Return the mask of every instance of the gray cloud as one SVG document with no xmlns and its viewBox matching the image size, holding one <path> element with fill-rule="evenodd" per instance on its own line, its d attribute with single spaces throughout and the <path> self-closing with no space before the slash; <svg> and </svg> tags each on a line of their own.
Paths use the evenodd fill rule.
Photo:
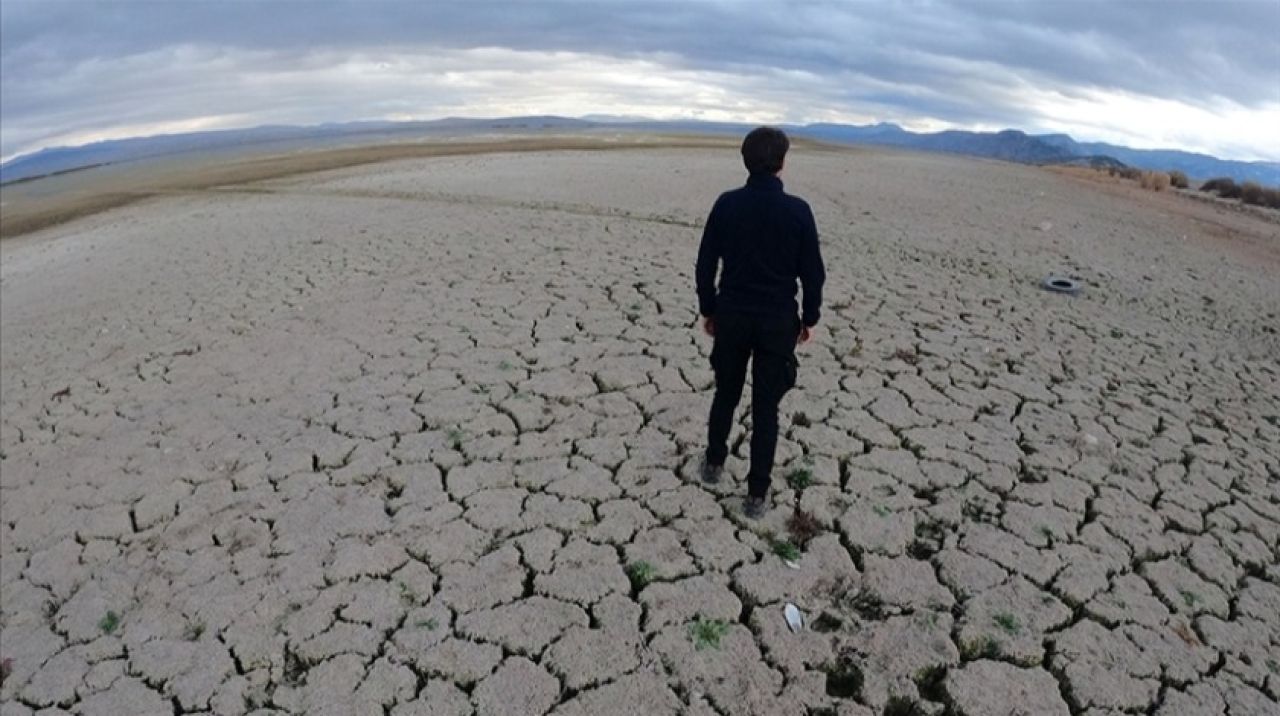
<svg viewBox="0 0 1280 716">
<path fill-rule="evenodd" d="M 854 3 L 844 2 L 436 2 L 78 2 L 7 0 L 0 5 L 0 155 L 28 150 L 45 140 L 115 124 L 128 126 L 216 115 L 238 116 L 245 122 L 339 120 L 485 103 L 484 99 L 427 77 L 419 86 L 406 76 L 400 92 L 381 77 L 336 77 L 328 70 L 354 56 L 414 59 L 411 64 L 430 76 L 474 48 L 500 48 L 533 53 L 570 52 L 656 65 L 655 70 L 700 77 L 744 98 L 743 88 L 787 104 L 788 120 L 819 119 L 836 114 L 970 126 L 1050 126 L 1053 116 L 1038 116 L 1026 97 L 1041 93 L 1070 98 L 1102 92 L 1165 100 L 1203 109 L 1272 110 L 1280 103 L 1280 2 L 1265 0 L 1205 2 L 1042 2 L 1038 1 Z M 1274 140 L 1234 138 L 1255 144 L 1254 155 L 1275 152 Z M 1207 136 L 1201 146 L 1227 147 Z"/>
</svg>

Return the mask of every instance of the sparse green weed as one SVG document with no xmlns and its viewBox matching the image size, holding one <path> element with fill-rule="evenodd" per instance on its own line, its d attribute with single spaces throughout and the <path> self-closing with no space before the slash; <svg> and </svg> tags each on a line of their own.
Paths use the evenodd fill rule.
<svg viewBox="0 0 1280 716">
<path fill-rule="evenodd" d="M 1017 619 L 1013 614 L 1006 612 L 1000 612 L 993 616 L 994 623 L 1007 633 L 1014 636 L 1020 632 L 1020 625 Z"/>
<path fill-rule="evenodd" d="M 785 561 L 794 562 L 800 559 L 801 553 L 798 547 L 790 541 L 784 540 L 770 539 L 770 547 L 774 554 Z"/>
<path fill-rule="evenodd" d="M 699 617 L 689 625 L 689 635 L 697 650 L 708 648 L 719 649 L 721 639 L 728 631 L 729 625 L 726 621 L 718 619 L 708 620 Z"/>
<path fill-rule="evenodd" d="M 998 659 L 1003 651 L 1000 642 L 988 636 L 982 636 L 974 640 L 963 643 L 961 649 L 962 658 L 967 661 L 979 659 Z"/>
<path fill-rule="evenodd" d="M 99 628 L 106 634 L 112 634 L 118 628 L 120 621 L 119 615 L 114 611 L 109 610 L 98 623 Z"/>
<path fill-rule="evenodd" d="M 626 572 L 634 590 L 639 591 L 652 582 L 656 575 L 656 569 L 653 565 L 646 561 L 636 561 L 627 566 Z"/>
<path fill-rule="evenodd" d="M 786 477 L 788 484 L 795 490 L 799 491 L 803 490 L 811 485 L 813 481 L 813 474 L 811 468 L 806 466 L 793 469 Z"/>
</svg>

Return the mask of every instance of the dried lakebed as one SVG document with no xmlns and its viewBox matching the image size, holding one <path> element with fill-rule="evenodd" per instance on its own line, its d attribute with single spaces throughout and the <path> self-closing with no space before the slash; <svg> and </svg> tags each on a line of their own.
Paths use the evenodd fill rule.
<svg viewBox="0 0 1280 716">
<path fill-rule="evenodd" d="M 729 480 L 710 490 L 694 478 L 710 399 L 709 342 L 694 329 L 693 262 L 702 217 L 717 193 L 743 179 L 732 150 L 648 150 L 423 158 L 159 198 L 4 243 L 1 268 L 0 711 L 9 714 L 843 714 L 1276 714 L 1280 688 L 1280 245 L 1274 225 L 1199 206 L 1180 215 L 1032 168 L 894 152 L 796 151 L 784 179 L 815 206 L 830 272 L 827 305 L 816 343 L 802 349 L 800 384 L 785 400 L 772 512 L 757 524 L 739 518 L 746 448 L 737 429 Z M 1078 297 L 1039 288 L 1050 273 L 1082 280 Z M 809 628 L 793 635 L 782 617 L 787 601 L 803 609 Z"/>
</svg>

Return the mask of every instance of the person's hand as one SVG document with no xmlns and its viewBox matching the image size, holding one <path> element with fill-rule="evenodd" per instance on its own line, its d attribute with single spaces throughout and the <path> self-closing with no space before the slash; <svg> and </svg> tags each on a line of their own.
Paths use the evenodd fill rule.
<svg viewBox="0 0 1280 716">
<path fill-rule="evenodd" d="M 714 318 L 710 316 L 703 317 L 703 331 L 709 336 L 715 337 L 715 327 Z"/>
<path fill-rule="evenodd" d="M 797 337 L 797 345 L 808 343 L 812 337 L 812 328 L 808 326 L 802 326 Z"/>
</svg>

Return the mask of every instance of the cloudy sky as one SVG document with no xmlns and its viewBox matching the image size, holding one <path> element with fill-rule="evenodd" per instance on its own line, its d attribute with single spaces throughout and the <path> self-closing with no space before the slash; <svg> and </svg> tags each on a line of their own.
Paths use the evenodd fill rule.
<svg viewBox="0 0 1280 716">
<path fill-rule="evenodd" d="M 1145 147 L 1175 147 L 1243 159 L 1280 159 L 1280 0 L 1118 0 L 880 1 L 684 0 L 676 2 L 532 0 L 311 1 L 307 0 L 4 0 L 0 5 L 0 159 L 50 146 L 80 144 L 108 138 L 283 123 L 531 114 L 600 114 L 763 122 L 897 122 L 913 130 L 1019 128 Z"/>
</svg>

